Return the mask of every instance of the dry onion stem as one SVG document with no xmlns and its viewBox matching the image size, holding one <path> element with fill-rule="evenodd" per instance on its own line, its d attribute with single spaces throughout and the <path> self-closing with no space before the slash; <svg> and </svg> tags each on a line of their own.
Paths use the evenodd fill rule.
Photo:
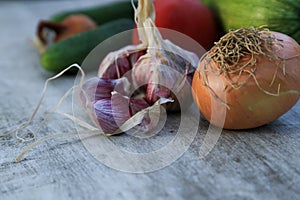
<svg viewBox="0 0 300 200">
<path fill-rule="evenodd" d="M 276 63 L 277 66 L 274 72 L 273 78 L 269 86 L 273 85 L 277 75 L 279 67 L 282 65 L 283 74 L 285 75 L 285 61 L 300 56 L 300 54 L 286 58 L 282 58 L 276 55 L 274 51 L 274 47 L 283 48 L 281 41 L 272 36 L 270 30 L 261 27 L 259 28 L 243 28 L 236 30 L 230 32 L 224 36 L 217 42 L 215 44 L 213 48 L 202 57 L 200 61 L 205 63 L 202 69 L 204 82 L 204 86 L 208 87 L 214 97 L 218 98 L 213 92 L 212 88 L 210 88 L 206 72 L 215 73 L 210 63 L 214 61 L 217 67 L 217 75 L 225 74 L 227 84 L 234 89 L 238 89 L 244 85 L 252 77 L 260 90 L 269 95 L 276 96 L 280 96 L 280 83 L 278 86 L 277 93 L 273 93 L 261 87 L 260 84 L 255 75 L 257 60 L 258 56 L 263 56 Z M 240 77 L 245 74 L 248 75 L 245 81 L 240 81 Z M 238 76 L 235 80 L 230 79 L 231 75 Z M 297 91 L 288 91 L 291 93 L 300 93 Z M 242 59 L 249 57 L 250 58 L 246 61 Z M 201 72 L 198 70 L 199 77 Z"/>
</svg>

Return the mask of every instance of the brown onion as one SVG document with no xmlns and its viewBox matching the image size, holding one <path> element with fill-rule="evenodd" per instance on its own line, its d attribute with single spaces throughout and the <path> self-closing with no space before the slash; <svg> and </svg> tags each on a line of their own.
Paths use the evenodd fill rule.
<svg viewBox="0 0 300 200">
<path fill-rule="evenodd" d="M 221 38 L 209 52 L 202 58 L 194 75 L 192 84 L 194 100 L 205 118 L 215 125 L 228 129 L 244 129 L 257 127 L 273 121 L 285 113 L 295 105 L 299 99 L 300 83 L 300 46 L 295 40 L 288 36 L 281 33 L 251 28 L 247 29 L 243 28 L 235 31 L 230 32 Z M 226 106 L 225 113 L 222 112 Z"/>
</svg>

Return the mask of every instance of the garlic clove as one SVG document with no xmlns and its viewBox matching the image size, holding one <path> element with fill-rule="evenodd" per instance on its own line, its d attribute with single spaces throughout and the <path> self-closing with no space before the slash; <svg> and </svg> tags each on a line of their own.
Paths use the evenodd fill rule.
<svg viewBox="0 0 300 200">
<path fill-rule="evenodd" d="M 94 105 L 94 109 L 97 121 L 100 128 L 102 129 L 105 134 L 111 134 L 115 132 L 115 131 L 119 129 L 120 125 L 130 118 L 130 113 L 125 111 L 127 110 L 125 109 L 121 109 L 125 106 L 123 106 L 124 102 L 126 105 L 127 101 L 125 98 L 119 97 L 114 100 L 122 104 L 112 106 L 112 102 L 114 102 L 110 99 L 104 99 L 97 101 Z"/>
<path fill-rule="evenodd" d="M 94 103 L 99 100 L 111 98 L 112 94 L 111 95 L 112 91 L 116 91 L 126 96 L 129 92 L 130 86 L 130 84 L 126 77 L 123 77 L 119 79 L 111 79 L 94 77 L 85 82 L 83 85 L 83 91 L 84 91 L 87 98 L 90 102 Z"/>
<path fill-rule="evenodd" d="M 95 119 L 96 119 L 99 126 L 105 134 L 115 134 L 124 123 L 134 115 L 140 111 L 149 107 L 149 104 L 143 99 L 139 99 L 129 98 L 119 93 L 114 91 L 112 94 L 111 98 L 107 98 L 96 101 L 94 104 Z M 132 124 L 132 129 L 137 124 Z M 141 120 L 145 123 L 146 121 Z M 145 116 L 140 116 L 143 118 Z"/>
<path fill-rule="evenodd" d="M 134 46 L 136 45 L 129 45 L 117 51 L 109 53 L 103 60 L 100 65 L 98 71 L 98 77 L 103 78 L 109 78 L 114 79 L 122 77 L 124 74 L 131 70 L 132 66 L 132 63 L 142 55 L 146 48 L 140 45 Z"/>
</svg>

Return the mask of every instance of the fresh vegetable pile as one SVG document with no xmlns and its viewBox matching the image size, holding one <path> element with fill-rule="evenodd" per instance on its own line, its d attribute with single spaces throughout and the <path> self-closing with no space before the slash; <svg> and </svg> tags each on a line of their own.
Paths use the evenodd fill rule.
<svg viewBox="0 0 300 200">
<path fill-rule="evenodd" d="M 214 14 L 203 4 L 197 0 L 154 0 L 152 5 L 142 1 L 135 2 L 140 4 L 135 17 L 137 24 L 132 36 L 134 45 L 126 47 L 110 54 L 103 60 L 98 73 L 98 80 L 89 81 L 84 86 L 89 92 L 93 89 L 106 94 L 96 94 L 97 99 L 93 98 L 93 94 L 88 94 L 96 114 L 92 117 L 98 120 L 98 125 L 106 127 L 103 131 L 112 135 L 119 125 L 124 123 L 141 110 L 151 107 L 162 98 L 171 100 L 163 103 L 167 105 L 176 99 L 169 88 L 181 91 L 177 87 L 177 76 L 171 73 L 174 69 L 182 75 L 190 83 L 198 58 L 163 38 L 173 40 L 170 34 L 164 33 L 164 29 L 158 30 L 155 26 L 176 30 L 189 36 L 209 50 L 199 61 L 198 68 L 193 78 L 193 93 L 194 99 L 202 114 L 213 124 L 229 129 L 240 129 L 257 127 L 272 121 L 286 112 L 298 101 L 300 88 L 299 53 L 299 15 L 300 1 L 282 0 L 276 0 L 269 3 L 264 0 L 260 1 L 242 2 L 238 0 L 227 1 L 207 0 L 202 1 L 212 10 Z M 43 21 L 39 24 L 38 33 L 40 39 L 47 48 L 41 56 L 41 63 L 44 68 L 55 72 L 63 70 L 67 66 L 73 63 L 81 63 L 91 49 L 110 36 L 133 27 L 133 9 L 130 2 L 118 2 L 84 10 L 68 11 L 54 15 L 48 22 Z M 102 118 L 110 114 L 113 121 L 112 99 L 116 98 L 118 103 L 124 101 L 128 98 L 131 105 L 128 113 L 118 123 Z M 125 88 L 143 85 L 138 92 L 139 100 L 125 92 Z M 42 31 L 47 28 L 52 29 L 57 35 L 50 44 Z M 217 23 L 219 19 L 226 34 L 218 41 L 221 32 Z M 123 89 L 115 92 L 113 88 L 119 85 Z M 190 44 L 179 44 L 189 50 Z M 179 110 L 176 102 L 172 109 Z M 175 50 L 178 54 L 169 54 Z M 155 62 L 158 67 L 151 67 Z M 215 114 L 224 109 L 223 113 Z M 212 120 L 212 114 L 217 118 Z M 147 17 L 154 21 L 149 22 Z M 120 105 L 114 105 L 121 109 Z M 71 20 L 77 18 L 82 20 Z"/>
<path fill-rule="evenodd" d="M 73 67 L 80 71 L 82 76 L 76 93 L 80 103 L 79 107 L 83 108 L 94 123 L 92 125 L 66 113 L 60 113 L 76 122 L 79 126 L 108 135 L 114 135 L 129 130 L 136 130 L 140 135 L 154 131 L 163 112 L 184 111 L 192 102 L 192 98 L 205 118 L 213 125 L 228 129 L 245 129 L 258 127 L 276 119 L 288 111 L 298 102 L 300 94 L 300 58 L 299 33 L 299 0 L 273 0 L 267 6 L 264 0 L 251 3 L 237 0 L 204 0 L 221 20 L 227 31 L 218 41 L 214 41 L 217 35 L 214 20 L 207 9 L 193 0 L 155 0 L 153 5 L 150 0 L 139 0 L 137 8 L 129 2 L 120 2 L 91 9 L 66 12 L 55 15 L 48 21 L 41 21 L 38 27 L 39 41 L 42 45 L 41 63 L 44 68 L 54 72 L 62 71 L 47 80 L 38 105 L 30 118 L 16 129 L 0 136 L 1 137 L 16 133 L 17 138 L 26 141 L 18 136 L 18 131 L 25 129 L 31 122 L 39 108 L 49 81 L 57 78 Z M 98 76 L 84 81 L 85 72 L 79 65 L 87 55 L 96 45 L 113 35 L 134 27 L 134 18 L 136 23 L 136 32 L 124 40 L 138 40 L 142 43 L 125 46 L 116 51 L 111 52 L 102 60 L 98 70 Z M 200 42 L 207 41 L 206 45 L 214 44 L 200 59 L 196 53 L 187 50 L 167 39 L 168 33 L 161 34 L 155 23 L 185 33 Z M 16 160 L 20 160 L 25 153 L 38 143 L 56 136 L 47 136 L 27 147 Z M 48 31 L 44 29 L 50 29 L 55 32 L 55 37 L 49 40 Z M 190 19 L 184 13 L 182 8 L 195 15 Z M 155 21 L 155 8 L 159 12 Z M 67 93 L 57 105 L 61 104 Z M 249 25 L 267 25 L 254 27 Z M 282 15 L 284 9 L 288 13 Z M 200 11 L 202 16 L 196 14 Z"/>
</svg>

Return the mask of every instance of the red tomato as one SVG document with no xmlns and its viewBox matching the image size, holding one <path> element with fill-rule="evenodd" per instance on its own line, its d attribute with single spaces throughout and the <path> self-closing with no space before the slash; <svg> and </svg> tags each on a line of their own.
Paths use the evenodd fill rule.
<svg viewBox="0 0 300 200">
<path fill-rule="evenodd" d="M 155 14 L 156 14 L 155 23 L 157 27 L 160 27 L 174 30 L 182 33 L 187 35 L 195 40 L 200 44 L 208 51 L 219 38 L 218 29 L 212 13 L 205 5 L 198 0 L 154 0 Z M 135 30 L 133 37 L 134 44 L 137 44 L 139 40 Z M 163 37 L 169 39 L 166 34 L 162 33 Z"/>
</svg>

